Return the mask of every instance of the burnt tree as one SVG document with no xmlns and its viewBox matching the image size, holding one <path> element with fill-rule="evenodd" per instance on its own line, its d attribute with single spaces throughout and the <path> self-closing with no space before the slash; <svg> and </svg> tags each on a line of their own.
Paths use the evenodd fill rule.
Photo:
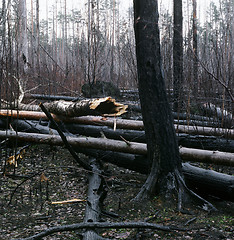
<svg viewBox="0 0 234 240">
<path fill-rule="evenodd" d="M 170 196 L 177 191 L 181 193 L 181 188 L 178 179 L 182 179 L 181 161 L 170 107 L 167 98 L 165 85 L 161 70 L 161 65 L 160 44 L 158 22 L 158 5 L 156 0 L 134 0 L 134 25 L 136 45 L 137 67 L 138 71 L 139 91 L 143 119 L 145 130 L 148 152 L 148 158 L 152 165 L 150 173 L 145 183 L 136 197 L 137 200 L 141 200 L 156 193 L 162 193 L 164 197 Z"/>
<path fill-rule="evenodd" d="M 173 10 L 174 18 L 174 25 L 173 46 L 173 72 L 174 84 L 173 88 L 174 100 L 174 110 L 175 112 L 179 112 L 181 107 L 181 98 L 183 79 L 183 25 L 182 4 L 182 0 L 174 0 L 174 12 Z"/>
</svg>

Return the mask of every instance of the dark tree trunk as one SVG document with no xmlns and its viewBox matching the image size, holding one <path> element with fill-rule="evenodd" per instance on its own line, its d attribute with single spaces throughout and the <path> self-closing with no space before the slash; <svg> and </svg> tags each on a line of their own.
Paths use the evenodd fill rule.
<svg viewBox="0 0 234 240">
<path fill-rule="evenodd" d="M 211 195 L 217 198 L 229 201 L 234 201 L 234 176 L 229 175 L 217 172 L 196 167 L 188 163 L 183 163 L 182 168 L 186 183 L 192 190 L 205 196 Z M 75 149 L 85 154 L 96 158 L 116 165 L 121 167 L 136 171 L 143 174 L 148 174 L 147 163 L 148 165 L 148 160 L 146 156 L 140 155 L 136 155 L 123 153 L 119 153 L 115 152 L 90 149 L 79 149 L 81 148 Z"/>
<path fill-rule="evenodd" d="M 104 185 L 104 181 L 100 165 L 96 159 L 90 159 L 90 164 L 92 168 L 92 172 L 89 173 L 89 182 L 88 193 L 86 209 L 84 222 L 88 223 L 89 222 L 99 222 L 101 217 L 100 217 L 102 210 L 103 201 L 106 195 L 106 193 Z M 97 230 L 90 229 L 86 229 L 85 233 L 83 235 L 83 240 L 93 240 L 104 239 L 100 237 L 99 237 L 96 231 Z"/>
<path fill-rule="evenodd" d="M 197 58 L 198 54 L 198 50 L 197 33 L 197 0 L 193 0 L 193 93 L 195 98 L 197 97 L 198 91 L 198 62 Z"/>
<path fill-rule="evenodd" d="M 175 112 L 179 112 L 181 107 L 181 101 L 182 101 L 181 97 L 183 80 L 183 26 L 182 5 L 182 0 L 174 0 L 174 26 L 173 47 L 173 67 L 174 87 L 174 110 Z"/>
<path fill-rule="evenodd" d="M 150 173 L 146 181 L 136 199 L 141 200 L 154 194 L 155 192 L 162 193 L 166 196 L 178 189 L 178 187 L 176 179 L 178 174 L 182 174 L 181 167 L 181 162 L 171 111 L 167 98 L 165 85 L 161 70 L 160 44 L 158 22 L 158 10 L 157 1 L 149 0 L 134 0 L 134 23 L 136 46 L 137 66 L 138 70 L 139 92 L 143 119 L 147 141 L 148 155 L 149 160 L 152 164 Z"/>
</svg>

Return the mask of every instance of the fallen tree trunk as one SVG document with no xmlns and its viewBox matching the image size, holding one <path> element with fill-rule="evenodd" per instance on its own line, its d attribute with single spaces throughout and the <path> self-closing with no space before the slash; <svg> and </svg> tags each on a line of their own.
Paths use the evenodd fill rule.
<svg viewBox="0 0 234 240">
<path fill-rule="evenodd" d="M 128 141 L 146 143 L 145 135 L 144 131 L 135 130 L 119 129 L 114 130 L 106 126 L 83 125 L 79 124 L 73 124 L 67 123 L 69 124 L 65 124 L 65 128 L 70 132 L 76 134 L 93 137 L 103 137 L 103 134 L 107 138 L 111 139 L 120 140 L 124 139 Z M 234 140 L 215 137 L 213 136 L 191 135 L 182 133 L 178 133 L 177 136 L 179 145 L 190 148 L 195 148 L 209 150 L 214 150 L 226 152 L 234 152 Z"/>
<path fill-rule="evenodd" d="M 24 99 L 35 99 L 39 100 L 54 101 L 63 100 L 68 101 L 72 101 L 77 100 L 77 97 L 65 96 L 54 95 L 50 95 L 34 94 L 25 94 L 24 97 Z"/>
<path fill-rule="evenodd" d="M 146 143 L 145 135 L 144 131 L 135 130 L 119 129 L 114 130 L 106 126 L 83 125 L 79 124 L 74 124 L 68 123 L 66 124 L 59 124 L 60 128 L 65 132 L 65 135 L 73 134 L 94 137 L 105 137 L 111 139 L 118 140 L 122 140 L 124 139 L 128 141 Z M 191 135 L 182 133 L 178 133 L 177 136 L 179 145 L 185 147 L 199 149 L 220 151 L 225 152 L 230 152 L 234 153 L 234 140 L 215 137 L 213 136 Z M 38 121 L 28 120 L 12 120 L 11 125 L 13 129 L 22 132 L 27 132 L 47 134 L 58 134 L 53 128 L 53 126 L 49 127 L 48 126 L 48 122 L 44 122 L 43 125 L 47 124 L 47 126 L 42 126 Z M 6 129 L 7 124 L 2 121 L 0 124 L 0 129 Z"/>
<path fill-rule="evenodd" d="M 97 149 L 128 153 L 144 155 L 147 155 L 147 148 L 146 144 L 133 142 L 112 140 L 112 139 L 101 138 L 83 137 L 69 137 L 68 135 L 67 142 L 74 147 Z M 224 152 L 203 150 L 186 148 L 182 147 L 180 150 L 180 155 L 183 161 L 192 161 L 218 164 L 230 166 L 234 166 L 234 154 Z M 12 131 L 0 131 L 0 139 L 17 139 L 17 141 L 32 142 L 40 144 L 63 145 L 63 143 L 60 137 L 56 135 L 27 133 L 17 132 Z"/>
<path fill-rule="evenodd" d="M 183 171 L 186 181 L 186 182 L 190 188 L 195 190 L 204 195 L 210 195 L 215 196 L 222 199 L 230 201 L 234 201 L 234 176 L 232 176 L 225 174 L 219 173 L 212 170 L 207 170 L 196 167 L 191 165 L 187 163 L 183 163 Z"/>
<path fill-rule="evenodd" d="M 197 192 L 201 193 L 205 195 L 211 195 L 221 199 L 230 201 L 234 201 L 234 177 L 226 174 L 216 172 L 212 170 L 207 170 L 193 166 L 187 163 L 182 163 L 182 170 L 185 177 L 186 184 L 193 190 Z M 121 167 L 136 171 L 143 174 L 148 174 L 150 170 L 150 167 L 146 156 L 129 154 L 123 153 L 118 153 L 109 151 L 105 151 L 89 149 L 77 149 L 77 151 L 81 152 L 87 155 L 94 157 L 103 161 L 111 163 Z"/>
<path fill-rule="evenodd" d="M 221 127 L 221 124 L 222 126 L 224 121 L 226 126 L 227 127 L 232 128 L 233 124 L 233 117 L 231 113 L 227 113 L 225 110 L 221 110 L 217 107 L 211 104 L 204 104 L 203 106 L 207 111 L 207 109 L 213 111 L 218 117 L 221 121 L 217 121 L 217 119 L 212 119 L 214 118 L 202 116 L 183 113 L 172 112 L 172 114 L 175 120 L 177 120 L 177 123 L 182 124 L 195 125 L 211 127 Z M 27 94 L 23 97 L 28 98 L 36 99 L 41 100 L 59 101 L 57 100 L 73 101 L 73 102 L 78 100 L 81 101 L 79 97 L 62 96 L 54 95 L 29 94 Z M 139 105 L 133 104 L 129 104 L 129 110 L 137 112 L 141 112 L 141 108 Z M 26 110 L 25 105 L 23 106 L 22 104 L 24 110 Z"/>
<path fill-rule="evenodd" d="M 116 118 L 106 118 L 95 116 L 86 116 L 70 118 L 59 116 L 52 114 L 54 120 L 58 122 L 60 121 L 80 124 L 91 125 L 95 125 L 108 126 L 114 129 L 122 129 L 139 130 L 143 130 L 144 126 L 142 121 L 133 120 L 129 120 Z M 207 127 L 196 126 L 176 125 L 175 123 L 175 128 L 178 133 L 184 133 L 196 135 L 218 136 L 230 139 L 234 139 L 234 130 L 232 129 L 215 128 Z M 22 119 L 37 120 L 41 119 L 43 120 L 47 120 L 45 114 L 41 112 L 23 111 L 18 111 L 14 110 L 12 111 L 4 110 L 0 110 L 0 116 Z"/>
<path fill-rule="evenodd" d="M 43 104 L 48 111 L 57 115 L 60 115 L 68 117 L 73 117 L 89 115 L 93 115 L 114 116 L 119 116 L 126 112 L 126 110 L 128 106 L 115 102 L 115 100 L 110 97 L 105 97 L 107 98 L 91 99 L 87 99 L 74 102 L 66 101 L 63 100 L 46 103 Z M 32 105 L 19 103 L 17 107 L 18 110 L 36 111 L 40 111 L 40 106 L 38 105 Z M 4 104 L 2 104 L 3 109 L 4 108 Z M 10 106 L 5 106 L 8 107 Z"/>
<path fill-rule="evenodd" d="M 104 186 L 104 183 L 102 171 L 100 169 L 100 165 L 96 159 L 90 159 L 89 165 L 91 166 L 92 170 L 93 171 L 89 173 L 89 183 L 87 201 L 85 215 L 84 221 L 85 223 L 98 222 L 100 221 L 100 217 L 102 210 L 103 201 L 106 194 Z M 98 235 L 95 229 L 86 229 L 85 233 L 83 235 L 83 240 L 91 240 L 104 239 L 99 236 Z"/>
<path fill-rule="evenodd" d="M 198 115 L 183 113 L 172 112 L 172 115 L 174 119 L 185 120 L 190 121 L 213 122 L 217 122 L 217 119 L 215 119 L 211 117 L 202 116 Z M 131 102 L 127 102 L 129 110 L 134 112 L 141 113 L 141 108 L 139 104 L 132 104 Z"/>
<path fill-rule="evenodd" d="M 222 124 L 216 121 L 212 122 L 212 121 L 207 122 L 207 121 L 190 120 L 180 120 L 174 119 L 174 124 L 180 125 L 197 126 L 208 127 L 217 128 L 221 128 L 221 126 Z"/>
</svg>

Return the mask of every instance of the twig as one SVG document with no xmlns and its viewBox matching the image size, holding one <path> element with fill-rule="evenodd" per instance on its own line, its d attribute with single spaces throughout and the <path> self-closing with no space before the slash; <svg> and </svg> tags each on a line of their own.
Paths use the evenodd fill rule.
<svg viewBox="0 0 234 240">
<path fill-rule="evenodd" d="M 184 225 L 184 226 L 189 225 L 189 224 L 197 219 L 197 217 L 195 217 L 187 221 Z"/>
<path fill-rule="evenodd" d="M 225 89 L 228 93 L 232 101 L 233 103 L 234 101 L 234 97 L 231 91 L 225 83 L 218 78 L 212 73 L 209 71 L 205 65 L 194 52 L 194 50 L 190 47 L 189 47 L 193 54 L 200 64 L 201 66 L 208 74 L 209 75 L 214 79 L 225 88 Z"/>
<path fill-rule="evenodd" d="M 91 171 L 93 171 L 92 170 L 91 166 L 81 159 L 78 156 L 74 150 L 68 142 L 66 137 L 63 133 L 58 125 L 54 120 L 50 113 L 47 110 L 41 102 L 39 105 L 42 110 L 46 115 L 47 117 L 51 122 L 52 123 L 59 134 L 62 140 L 65 145 L 65 146 L 71 154 L 77 163 L 81 165 L 84 169 Z"/>
<path fill-rule="evenodd" d="M 125 138 L 120 135 L 120 137 L 129 147 L 131 144 L 131 143 L 125 139 Z"/>
<path fill-rule="evenodd" d="M 59 226 L 50 228 L 42 232 L 27 238 L 15 239 L 16 240 L 38 240 L 57 232 L 72 231 L 82 229 L 91 229 L 100 228 L 98 229 L 114 228 L 118 229 L 123 228 L 135 228 L 154 229 L 163 231 L 167 231 L 167 232 L 176 230 L 177 231 L 186 231 L 186 229 L 179 228 L 172 226 L 165 226 L 157 224 L 148 223 L 144 222 L 130 222 L 110 223 L 106 223 L 94 222 L 92 223 L 82 223 L 67 225 Z"/>
<path fill-rule="evenodd" d="M 35 173 L 27 178 L 17 185 L 11 194 L 9 204 L 8 202 L 8 206 L 11 204 L 13 197 L 17 189 L 27 181 L 33 178 L 38 175 L 42 172 L 44 171 L 44 169 L 40 171 Z"/>
</svg>

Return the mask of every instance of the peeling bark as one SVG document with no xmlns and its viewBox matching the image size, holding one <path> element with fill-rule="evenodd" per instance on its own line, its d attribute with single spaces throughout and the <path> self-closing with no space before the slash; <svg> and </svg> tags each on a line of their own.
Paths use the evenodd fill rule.
<svg viewBox="0 0 234 240">
<path fill-rule="evenodd" d="M 127 106 L 119 103 L 115 102 L 115 100 L 110 97 L 105 97 L 107 98 L 93 99 L 87 99 L 75 102 L 61 100 L 47 103 L 44 103 L 44 105 L 49 112 L 57 115 L 69 117 L 73 117 L 89 115 L 93 115 L 114 116 L 119 116 L 126 112 Z M 35 105 L 23 104 L 22 103 L 17 106 L 18 111 L 19 110 L 34 111 L 40 111 L 40 109 L 39 105 Z M 4 108 L 4 106 L 2 103 L 2 107 Z"/>
</svg>

